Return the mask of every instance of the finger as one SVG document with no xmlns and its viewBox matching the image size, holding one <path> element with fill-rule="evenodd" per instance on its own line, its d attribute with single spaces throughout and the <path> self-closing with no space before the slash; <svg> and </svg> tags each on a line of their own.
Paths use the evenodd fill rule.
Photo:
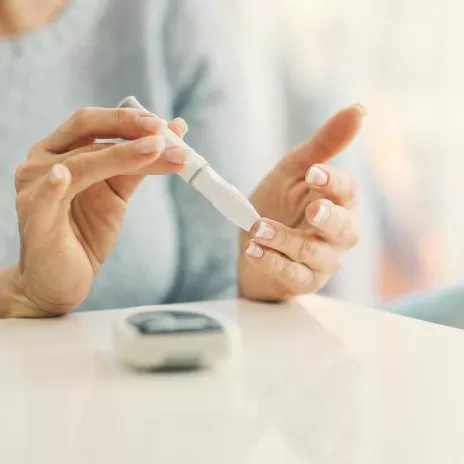
<svg viewBox="0 0 464 464">
<path fill-rule="evenodd" d="M 146 175 L 155 175 L 161 173 L 168 174 L 178 172 L 183 169 L 190 153 L 190 149 L 183 147 L 167 147 L 164 151 L 161 157 L 154 163 L 145 167 L 141 171 L 142 175 L 138 177 L 132 176 L 131 180 L 125 177 L 124 182 L 128 185 L 128 183 L 132 184 L 135 188 Z M 188 131 L 188 126 L 186 122 L 183 118 L 178 117 L 168 122 L 168 128 L 180 137 L 183 138 Z M 179 169 L 178 164 L 183 165 L 182 169 Z M 133 191 L 133 188 L 128 190 Z"/>
<path fill-rule="evenodd" d="M 176 172 L 179 170 L 176 164 L 183 164 L 188 154 L 185 148 L 178 148 L 174 147 L 165 150 L 162 158 L 157 160 L 153 166 L 148 166 L 143 169 L 140 176 L 127 176 L 123 179 L 114 180 L 115 188 L 119 188 L 115 185 L 123 182 L 128 188 L 130 184 L 136 187 L 145 174 L 158 174 L 162 172 L 167 174 Z M 100 150 L 114 146 L 114 143 L 94 142 L 89 144 L 76 148 L 63 155 L 58 155 L 60 161 L 82 153 L 93 153 Z M 188 130 L 187 123 L 181 118 L 176 118 L 168 123 L 169 128 L 179 136 L 183 137 Z M 163 129 L 161 125 L 159 132 Z"/>
<path fill-rule="evenodd" d="M 16 191 L 18 192 L 22 190 L 23 186 L 32 182 L 44 175 L 49 171 L 52 165 L 55 164 L 59 164 L 70 158 L 79 154 L 85 153 L 89 154 L 107 148 L 114 146 L 114 143 L 93 143 L 75 149 L 63 155 L 57 155 L 52 157 L 48 156 L 44 159 L 33 161 L 29 161 L 19 166 L 16 171 L 15 182 Z M 49 162 L 53 161 L 53 164 Z"/>
<path fill-rule="evenodd" d="M 320 193 L 325 197 L 330 199 L 336 204 L 350 208 L 353 208 L 357 202 L 357 187 L 354 178 L 343 170 L 330 165 L 313 165 L 309 170 L 305 179 L 310 186 L 312 191 L 316 191 Z"/>
<path fill-rule="evenodd" d="M 307 143 L 296 148 L 286 155 L 278 165 L 278 169 L 288 175 L 303 179 L 310 165 L 325 163 L 346 148 L 353 140 L 360 130 L 363 117 L 366 113 L 363 107 L 359 105 L 355 105 L 341 110 L 325 123 Z"/>
<path fill-rule="evenodd" d="M 252 229 L 253 238 L 256 243 L 279 252 L 287 256 L 290 260 L 304 264 L 314 271 L 329 272 L 333 272 L 339 269 L 340 265 L 340 252 L 330 244 L 322 240 L 316 236 L 305 231 L 290 228 L 280 223 L 269 219 L 265 219 L 258 222 Z"/>
<path fill-rule="evenodd" d="M 131 175 L 118 175 L 107 179 L 108 184 L 115 194 L 125 201 L 129 199 L 145 177 L 148 175 L 158 175 L 163 174 L 165 175 L 177 173 L 185 168 L 185 162 L 191 150 L 183 148 L 165 150 L 162 155 L 147 166 L 142 167 L 137 174 Z"/>
<path fill-rule="evenodd" d="M 189 150 L 183 149 L 178 149 L 163 153 L 162 158 L 159 157 L 164 149 L 165 142 L 163 137 L 153 136 L 129 142 L 118 144 L 90 155 L 86 154 L 79 155 L 66 161 L 74 180 L 72 190 L 74 194 L 87 188 L 91 185 L 106 179 L 110 187 L 123 199 L 128 198 L 146 174 L 163 175 L 179 172 L 185 168 L 185 163 L 189 154 Z"/>
<path fill-rule="evenodd" d="M 188 126 L 186 122 L 183 118 L 178 117 L 174 119 L 168 123 L 168 127 L 177 135 L 180 137 L 184 137 L 185 135 L 188 131 Z"/>
<path fill-rule="evenodd" d="M 117 176 L 107 180 L 108 185 L 116 195 L 125 201 L 127 201 L 133 192 L 140 183 L 144 177 L 144 175 L 128 175 L 126 176 Z M 115 143 L 106 143 L 96 142 L 75 149 L 63 155 L 58 155 L 54 157 L 63 161 L 79 154 L 91 154 L 101 150 L 113 147 Z"/>
<path fill-rule="evenodd" d="M 172 174 L 179 172 L 185 168 L 185 162 L 190 153 L 189 149 L 180 148 L 165 150 L 161 156 L 147 166 L 142 167 L 136 175 L 120 175 L 113 177 L 107 179 L 108 184 L 117 195 L 126 202 L 134 192 L 142 180 L 148 175 Z"/>
<path fill-rule="evenodd" d="M 138 174 L 136 175 L 124 175 L 116 176 L 111 178 L 106 181 L 108 185 L 115 194 L 124 201 L 127 202 L 133 194 L 137 188 L 146 176 L 142 174 Z"/>
<path fill-rule="evenodd" d="M 346 248 L 350 248 L 357 244 L 359 240 L 359 236 L 355 222 L 353 213 L 348 209 L 335 205 L 329 200 L 324 199 L 322 200 L 317 200 L 310 204 L 306 209 L 306 217 L 309 224 L 315 228 L 322 238 L 333 244 Z"/>
<path fill-rule="evenodd" d="M 160 157 L 147 166 L 143 166 L 141 170 L 141 175 L 154 174 L 168 174 L 177 172 L 181 169 L 177 165 L 179 164 L 184 165 L 189 154 L 189 149 L 182 147 L 173 147 L 171 148 L 165 148 Z M 75 149 L 64 155 L 57 155 L 56 159 L 62 161 L 79 154 L 90 154 L 103 149 L 112 147 L 116 145 L 115 143 L 93 143 Z"/>
<path fill-rule="evenodd" d="M 32 240 L 39 240 L 49 234 L 55 225 L 58 217 L 65 211 L 62 201 L 66 194 L 71 183 L 71 174 L 65 165 L 61 164 L 56 164 L 51 167 L 47 173 L 40 178 L 36 184 L 28 191 L 21 192 L 17 198 L 17 208 L 20 221 L 25 218 L 26 233 Z"/>
<path fill-rule="evenodd" d="M 316 280 L 316 274 L 303 264 L 292 261 L 287 257 L 273 250 L 264 247 L 252 240 L 248 244 L 245 252 L 248 262 L 265 274 L 281 283 L 288 293 L 283 297 L 287 297 L 311 292 L 315 288 Z"/>
<path fill-rule="evenodd" d="M 42 140 L 41 143 L 47 150 L 57 153 L 63 153 L 82 144 L 87 144 L 98 138 L 102 139 L 109 138 L 118 138 L 130 140 L 156 133 L 166 127 L 166 122 L 153 114 L 136 109 L 128 108 L 81 108 L 70 118 L 59 127 L 50 135 Z"/>
<path fill-rule="evenodd" d="M 90 153 L 104 149 L 115 145 L 114 143 L 100 142 L 94 142 L 87 145 L 81 146 L 70 151 L 63 155 L 58 155 L 64 158 L 67 158 L 82 153 Z M 181 118 L 176 118 L 168 123 L 168 127 L 175 133 L 180 137 L 184 136 L 188 130 L 187 122 Z M 163 135 L 160 132 L 163 126 L 160 126 L 159 135 Z M 173 149 L 169 150 L 172 151 Z"/>
<path fill-rule="evenodd" d="M 120 175 L 107 179 L 108 186 L 112 189 L 115 194 L 125 201 L 129 199 L 146 175 L 167 174 L 178 172 L 184 167 L 185 160 L 188 156 L 189 152 L 186 148 L 172 148 L 164 151 L 162 155 L 147 166 L 142 167 L 139 174 L 133 175 Z M 59 155 L 63 160 L 70 157 L 83 153 L 89 154 L 107 148 L 113 147 L 115 143 L 92 143 L 92 144 L 77 148 L 69 152 L 65 155 Z M 184 120 L 179 117 L 169 122 L 169 127 L 181 137 L 187 130 L 187 125 Z"/>
<path fill-rule="evenodd" d="M 136 141 L 131 141 L 113 145 L 112 147 L 89 154 L 83 153 L 74 157 L 65 160 L 64 162 L 72 174 L 73 182 L 71 190 L 76 193 L 85 189 L 91 185 L 118 175 L 128 175 L 137 173 L 141 168 L 150 164 L 157 160 L 164 149 L 165 142 L 164 137 L 156 136 L 142 138 Z"/>
<path fill-rule="evenodd" d="M 58 155 L 53 157 L 53 161 L 58 160 L 63 161 L 68 158 L 75 156 L 82 153 L 93 153 L 104 149 L 109 148 L 115 145 L 115 143 L 98 142 L 94 142 L 86 145 L 81 146 L 70 151 L 62 155 Z"/>
</svg>

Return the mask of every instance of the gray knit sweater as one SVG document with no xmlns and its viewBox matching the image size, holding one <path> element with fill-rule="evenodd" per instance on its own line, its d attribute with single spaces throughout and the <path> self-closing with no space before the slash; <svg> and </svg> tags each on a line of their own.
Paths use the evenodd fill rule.
<svg viewBox="0 0 464 464">
<path fill-rule="evenodd" d="M 15 209 L 13 175 L 15 167 L 24 160 L 31 145 L 52 131 L 80 106 L 114 106 L 126 95 L 136 95 L 145 106 L 166 119 L 181 115 L 189 124 L 188 142 L 207 158 L 216 170 L 247 193 L 264 174 L 247 153 L 247 125 L 240 100 L 241 76 L 228 51 L 227 19 L 214 5 L 219 2 L 196 0 L 72 0 L 59 16 L 44 28 L 14 39 L 0 42 L 0 267 L 17 261 L 19 245 Z M 91 294 L 80 309 L 94 309 L 208 299 L 235 295 L 237 232 L 199 195 L 176 176 L 147 178 L 131 201 L 124 227 L 114 250 L 95 282 Z"/>
</svg>

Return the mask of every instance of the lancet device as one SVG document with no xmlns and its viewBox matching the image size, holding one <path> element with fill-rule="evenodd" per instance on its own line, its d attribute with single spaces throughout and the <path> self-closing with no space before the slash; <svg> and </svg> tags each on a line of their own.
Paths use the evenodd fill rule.
<svg viewBox="0 0 464 464">
<path fill-rule="evenodd" d="M 166 142 L 166 148 L 175 147 L 182 147 L 190 149 L 185 169 L 177 174 L 186 182 L 200 193 L 228 220 L 245 231 L 249 231 L 260 217 L 257 211 L 249 201 L 237 188 L 226 181 L 209 165 L 207 161 L 172 131 L 168 127 L 164 134 Z M 130 96 L 123 99 L 118 105 L 119 108 L 134 108 L 149 111 L 142 106 L 134 96 Z"/>
</svg>

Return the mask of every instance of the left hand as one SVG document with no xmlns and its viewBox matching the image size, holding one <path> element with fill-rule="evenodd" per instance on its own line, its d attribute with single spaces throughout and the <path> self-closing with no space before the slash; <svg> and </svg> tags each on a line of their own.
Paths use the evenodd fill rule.
<svg viewBox="0 0 464 464">
<path fill-rule="evenodd" d="M 340 111 L 325 124 L 309 142 L 290 151 L 267 176 L 252 196 L 251 201 L 263 218 L 247 233 L 241 233 L 242 252 L 239 261 L 239 281 L 241 296 L 254 300 L 281 301 L 301 294 L 319 291 L 340 267 L 342 255 L 358 242 L 358 234 L 355 222 L 356 190 L 354 180 L 346 173 L 325 163 L 343 150 L 355 137 L 360 129 L 364 110 L 361 106 L 356 105 Z"/>
</svg>

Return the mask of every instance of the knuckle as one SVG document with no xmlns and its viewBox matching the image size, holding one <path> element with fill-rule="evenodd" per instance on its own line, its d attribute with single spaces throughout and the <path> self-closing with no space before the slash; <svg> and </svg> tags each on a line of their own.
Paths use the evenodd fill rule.
<svg viewBox="0 0 464 464">
<path fill-rule="evenodd" d="M 286 262 L 284 266 L 282 267 L 281 274 L 284 279 L 290 284 L 293 286 L 296 285 L 297 281 L 297 273 L 296 266 L 295 266 L 290 262 Z"/>
<path fill-rule="evenodd" d="M 288 246 L 291 242 L 291 237 L 290 232 L 287 228 L 283 227 L 279 232 L 278 235 L 279 239 L 278 242 L 280 242 L 279 244 L 284 247 Z"/>
<path fill-rule="evenodd" d="M 279 272 L 281 280 L 285 283 L 286 287 L 294 294 L 298 294 L 305 283 L 304 283 L 300 272 L 299 271 L 299 265 L 289 260 L 284 259 L 280 258 L 281 263 Z"/>
<path fill-rule="evenodd" d="M 340 242 L 350 242 L 351 240 L 350 238 L 352 230 L 351 223 L 351 217 L 348 215 L 343 215 L 340 219 L 340 225 L 337 232 L 336 237 Z"/>
<path fill-rule="evenodd" d="M 305 284 L 304 283 L 298 275 L 298 272 L 294 271 L 291 271 L 291 275 L 289 275 L 283 276 L 284 281 L 287 288 L 292 295 L 296 295 L 304 293 Z M 293 266 L 289 267 L 293 268 Z"/>
<path fill-rule="evenodd" d="M 315 276 L 316 276 L 315 272 L 311 270 L 307 270 L 307 272 L 301 273 L 305 275 L 300 279 L 300 288 L 302 289 L 302 293 L 306 293 L 310 291 L 313 287 L 316 279 Z"/>
<path fill-rule="evenodd" d="M 278 254 L 272 251 L 268 252 L 270 268 L 271 268 L 272 272 L 279 273 L 283 272 L 283 267 L 284 265 L 282 257 Z"/>
<path fill-rule="evenodd" d="M 14 175 L 15 181 L 21 181 L 25 177 L 28 170 L 28 164 L 26 163 L 22 163 L 16 167 Z"/>
<path fill-rule="evenodd" d="M 332 193 L 334 197 L 338 199 L 337 203 L 340 202 L 344 204 L 350 204 L 354 202 L 357 197 L 358 186 L 354 176 L 342 170 L 332 168 L 331 170 L 327 169 L 328 173 L 330 170 L 329 182 L 329 186 Z"/>
<path fill-rule="evenodd" d="M 109 154 L 116 164 L 118 169 L 120 169 L 124 172 L 132 170 L 133 166 L 133 157 L 129 156 L 132 152 L 132 144 L 126 145 L 116 145 L 110 148 L 109 149 Z"/>
<path fill-rule="evenodd" d="M 356 201 L 358 187 L 354 177 L 346 173 L 342 173 L 344 174 L 340 174 L 341 181 L 337 191 L 337 195 L 340 199 L 340 203 L 349 207 L 352 207 Z"/>
<path fill-rule="evenodd" d="M 84 175 L 86 162 L 84 158 L 78 157 L 80 158 L 75 158 L 68 160 L 64 160 L 63 163 L 70 172 L 73 183 L 79 183 L 82 179 Z"/>
<path fill-rule="evenodd" d="M 310 239 L 303 239 L 300 244 L 300 248 L 298 254 L 298 258 L 300 262 L 313 262 L 317 256 L 318 251 L 316 242 Z"/>
<path fill-rule="evenodd" d="M 116 108 L 114 111 L 114 118 L 117 125 L 118 123 L 118 125 L 124 122 L 128 117 L 131 113 L 128 109 L 122 108 Z"/>
<path fill-rule="evenodd" d="M 357 229 L 354 224 L 354 220 L 352 214 L 347 214 L 343 219 L 341 225 L 338 236 L 339 241 L 346 244 L 349 247 L 353 247 L 359 242 L 360 238 L 359 233 Z"/>
<path fill-rule="evenodd" d="M 336 196 L 340 191 L 340 194 L 344 192 L 347 186 L 345 179 L 345 177 L 341 172 L 337 170 L 338 171 L 332 172 L 330 179 L 331 189 L 334 193 Z"/>
<path fill-rule="evenodd" d="M 300 294 L 307 293 L 310 287 L 311 283 L 311 279 L 308 278 L 306 274 L 301 267 L 295 264 L 288 266 L 292 269 L 291 272 L 291 278 L 288 277 L 287 284 L 294 295 Z"/>
<path fill-rule="evenodd" d="M 90 144 L 86 147 L 85 146 L 85 151 L 88 153 L 94 153 L 99 151 L 103 148 L 102 143 L 95 142 Z"/>
<path fill-rule="evenodd" d="M 30 206 L 33 201 L 33 197 L 32 192 L 31 190 L 24 190 L 16 195 L 16 209 L 19 215 L 23 215 L 25 211 L 29 209 Z"/>
<path fill-rule="evenodd" d="M 26 162 L 17 166 L 15 170 L 14 176 L 14 180 L 16 192 L 21 191 L 25 185 L 35 178 L 39 172 L 38 171 L 39 166 L 28 162 Z"/>
<path fill-rule="evenodd" d="M 342 221 L 338 236 L 339 240 L 343 242 L 348 241 L 349 241 L 350 223 L 349 219 L 346 216 Z"/>
<path fill-rule="evenodd" d="M 92 113 L 92 108 L 88 107 L 82 107 L 78 109 L 77 109 L 73 115 L 71 119 L 72 125 L 81 128 L 86 127 L 87 122 Z"/>
</svg>

